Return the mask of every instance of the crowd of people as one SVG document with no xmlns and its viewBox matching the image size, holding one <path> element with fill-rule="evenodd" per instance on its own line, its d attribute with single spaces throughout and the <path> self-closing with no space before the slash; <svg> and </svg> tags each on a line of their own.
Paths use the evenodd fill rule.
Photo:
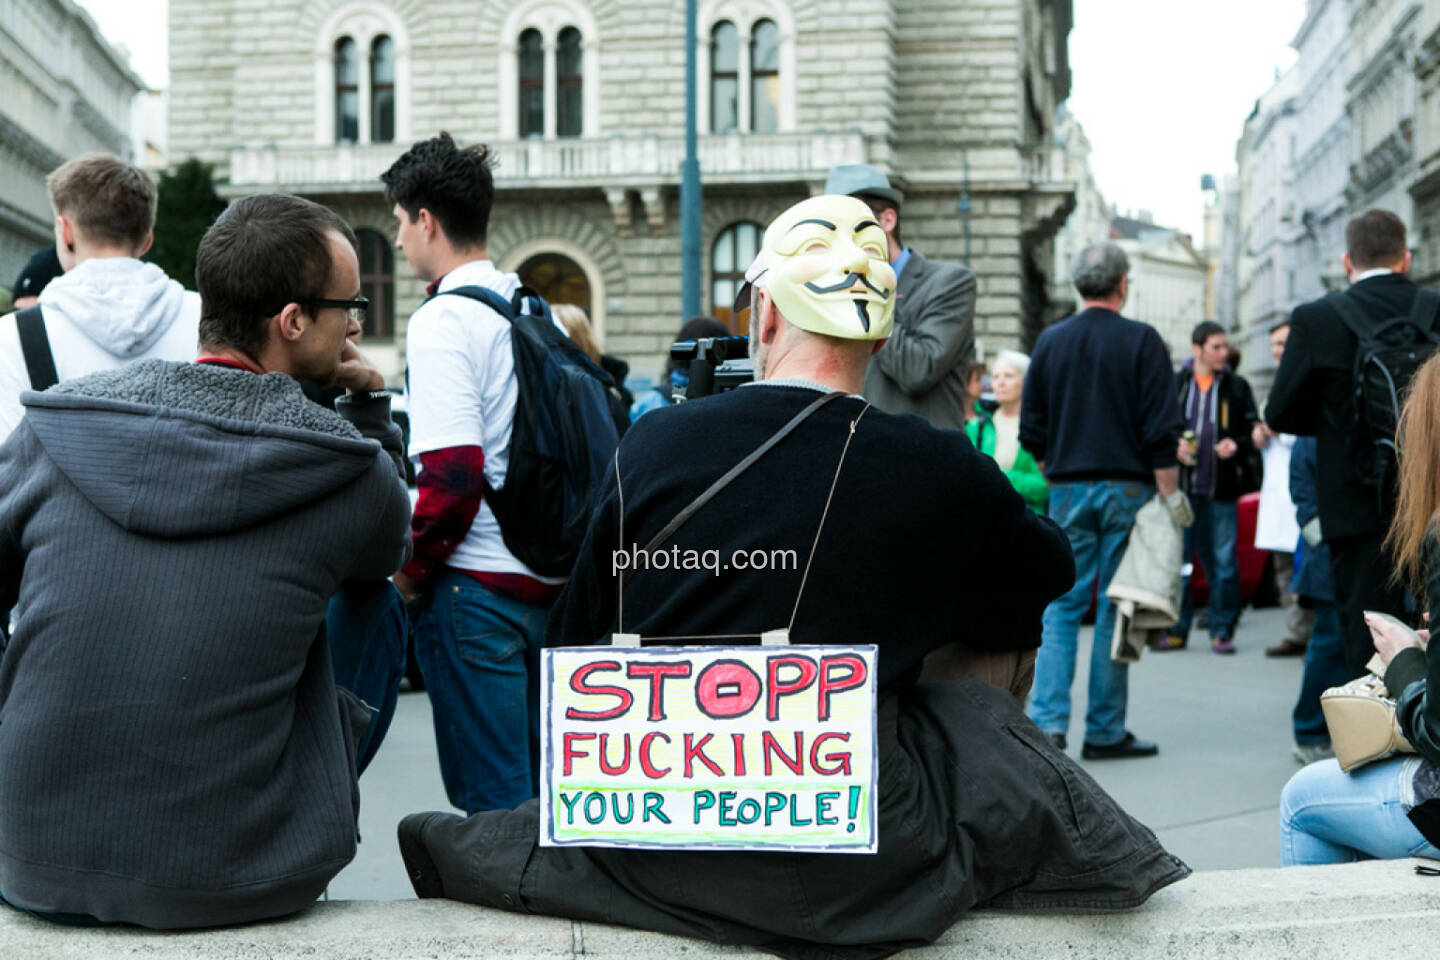
<svg viewBox="0 0 1440 960">
<path fill-rule="evenodd" d="M 0 770 L 0 902 L 53 922 L 182 928 L 247 922 L 303 910 L 355 853 L 360 776 L 383 743 L 412 647 L 432 706 L 439 767 L 454 812 L 418 812 L 398 824 L 398 843 L 416 894 L 759 946 L 784 956 L 877 957 L 934 939 L 972 906 L 1127 908 L 1190 872 L 1080 768 L 1068 751 L 1081 622 L 1096 607 L 1081 758 L 1152 757 L 1160 748 L 1127 727 L 1128 662 L 1111 654 L 1118 609 L 1106 594 L 1146 510 L 1174 536 L 1176 598 L 1151 648 L 1185 648 L 1194 616 L 1186 562 L 1194 556 L 1210 585 L 1205 621 L 1213 652 L 1233 655 L 1240 614 L 1237 501 L 1261 490 L 1255 546 L 1271 551 L 1287 632 L 1266 654 L 1305 657 L 1293 733 L 1304 768 L 1284 790 L 1281 831 L 1286 864 L 1440 853 L 1440 671 L 1415 634 L 1374 612 L 1413 620 L 1439 590 L 1440 356 L 1414 371 L 1397 451 L 1355 429 L 1358 323 L 1405 316 L 1429 331 L 1439 302 L 1410 282 L 1403 224 L 1375 210 L 1349 224 L 1350 291 L 1302 307 L 1270 336 L 1279 371 L 1262 412 L 1220 325 L 1201 321 L 1179 371 L 1154 327 L 1125 316 L 1130 264 L 1112 242 L 1086 247 L 1072 267 L 1082 309 L 1041 333 L 1030 355 L 1002 350 L 986 369 L 973 359 L 976 276 L 965 266 L 929 259 L 902 241 L 903 193 L 868 164 L 835 167 L 824 190 L 772 221 L 735 306 L 747 324 L 754 380 L 720 395 L 685 398 L 694 370 L 676 354 L 653 389 L 629 395 L 625 362 L 603 354 L 581 309 L 541 301 L 490 259 L 491 155 L 441 134 L 409 148 L 381 177 L 403 257 L 428 294 L 406 327 L 409 438 L 394 425 L 384 376 L 363 354 L 359 267 L 353 230 L 326 206 L 282 194 L 234 200 L 200 240 L 194 293 L 141 258 L 154 238 L 155 186 L 142 170 L 108 155 L 81 156 L 50 175 L 56 247 L 29 264 L 0 329 L 0 611 Z M 540 649 L 606 643 L 615 634 L 702 640 L 785 627 L 793 644 L 878 643 L 879 853 L 869 857 L 539 847 Z M 1360 674 L 1377 648 L 1414 754 L 1343 773 L 1330 753 L 1320 692 Z M 795 548 L 804 569 L 616 570 L 614 550 L 660 540 L 682 549 Z M 717 321 L 695 317 L 678 331 L 681 342 L 730 334 Z M 568 417 L 585 428 L 557 450 L 545 434 Z"/>
</svg>

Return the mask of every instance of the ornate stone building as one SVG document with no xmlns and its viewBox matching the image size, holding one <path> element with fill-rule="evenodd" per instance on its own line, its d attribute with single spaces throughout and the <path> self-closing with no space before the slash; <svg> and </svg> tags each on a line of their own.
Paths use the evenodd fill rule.
<svg viewBox="0 0 1440 960">
<path fill-rule="evenodd" d="M 384 358 L 389 376 L 401 373 L 404 320 L 423 292 L 392 252 L 393 222 L 380 197 L 378 175 L 413 141 L 447 129 L 461 141 L 492 144 L 498 160 L 489 253 L 551 297 L 586 307 L 608 350 L 633 360 L 636 374 L 651 376 L 681 318 L 678 186 L 684 123 L 684 5 L 620 0 L 170 0 L 170 160 L 194 154 L 215 164 L 229 196 L 285 189 L 329 203 L 360 229 L 365 286 L 376 304 L 369 339 L 395 345 Z M 1046 320 L 1052 236 L 1073 205 L 1073 187 L 1050 168 L 1053 119 L 1068 90 L 1069 0 L 700 0 L 697 51 L 703 210 L 703 305 L 723 319 L 764 224 L 787 206 L 820 189 L 832 164 L 866 162 L 882 166 L 907 193 L 901 224 L 906 243 L 933 257 L 970 262 L 979 276 L 977 334 L 988 351 L 1028 341 Z"/>
<path fill-rule="evenodd" d="M 1054 240 L 1054 264 L 1051 277 L 1051 295 L 1052 318 L 1058 320 L 1076 311 L 1080 299 L 1071 282 L 1071 266 L 1076 255 L 1088 245 L 1109 239 L 1114 212 L 1105 200 L 1091 169 L 1089 159 L 1092 147 L 1079 121 L 1062 106 L 1056 137 L 1056 168 L 1062 179 L 1075 185 L 1075 207 Z"/>
<path fill-rule="evenodd" d="M 1350 0 L 1350 76 L 1347 84 L 1350 137 L 1350 185 L 1346 195 L 1352 213 L 1378 206 L 1396 213 L 1409 227 L 1412 223 L 1412 203 L 1408 190 L 1416 171 L 1415 143 L 1416 79 L 1414 64 L 1421 3 L 1416 0 Z"/>
<path fill-rule="evenodd" d="M 1418 173 L 1411 190 L 1415 230 L 1410 242 L 1416 254 L 1411 276 L 1421 283 L 1433 286 L 1440 285 L 1440 0 L 1425 0 L 1417 29 L 1419 47 L 1415 60 L 1415 71 L 1418 88 L 1418 98 L 1415 148 Z"/>
<path fill-rule="evenodd" d="M 88 15 L 71 0 L 0 0 L 0 284 L 9 285 L 28 258 L 38 249 L 52 242 L 52 217 L 44 181 L 49 172 L 69 158 L 90 151 L 105 151 L 134 159 L 133 131 L 138 129 L 136 96 L 146 88 L 122 57 L 107 44 Z"/>
<path fill-rule="evenodd" d="M 1142 211 L 1137 217 L 1117 216 L 1110 223 L 1110 237 L 1125 251 L 1130 263 L 1130 292 L 1124 308 L 1126 315 L 1141 319 L 1155 327 L 1165 341 L 1173 362 L 1177 365 L 1190 356 L 1190 336 L 1195 325 L 1205 319 L 1210 287 L 1210 264 L 1195 248 L 1191 236 L 1177 229 L 1156 225 L 1148 213 Z"/>
</svg>

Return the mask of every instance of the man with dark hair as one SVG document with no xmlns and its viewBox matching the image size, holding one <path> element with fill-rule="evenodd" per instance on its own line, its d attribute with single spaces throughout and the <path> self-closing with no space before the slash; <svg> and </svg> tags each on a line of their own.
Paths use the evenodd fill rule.
<svg viewBox="0 0 1440 960">
<path fill-rule="evenodd" d="M 884 233 L 887 256 L 897 276 L 894 328 L 888 343 L 870 360 L 864 386 L 864 396 L 889 413 L 915 413 L 937 427 L 961 430 L 973 413 L 973 400 L 968 396 L 969 366 L 974 354 L 975 275 L 967 266 L 929 259 L 902 243 L 900 228 L 900 209 L 905 197 L 878 168 L 864 163 L 832 167 L 824 189 L 825 194 L 851 195 L 867 203 Z"/>
<path fill-rule="evenodd" d="M 1078 575 L 1069 590 L 1046 608 L 1031 705 L 1033 721 L 1061 748 L 1066 746 L 1080 621 L 1096 595 L 1100 604 L 1092 645 L 1083 755 L 1086 759 L 1150 756 L 1158 752 L 1156 744 L 1138 739 L 1125 728 L 1129 665 L 1109 657 L 1117 607 L 1105 595 L 1124 553 L 1136 513 L 1158 490 L 1177 525 L 1186 526 L 1192 518 L 1184 494 L 1179 490 L 1176 445 L 1182 429 L 1168 353 L 1155 328 L 1119 315 L 1128 294 L 1128 259 L 1116 244 L 1106 242 L 1087 247 L 1075 258 L 1071 277 L 1085 304 L 1081 312 L 1046 329 L 1037 341 L 1027 373 L 1021 413 L 1020 444 L 1034 456 L 1051 485 L 1049 514 L 1069 536 Z"/>
<path fill-rule="evenodd" d="M 459 147 L 447 133 L 416 144 L 381 176 L 397 222 L 397 244 L 430 296 L 410 318 L 406 348 L 409 375 L 410 455 L 419 462 L 419 495 L 413 522 L 414 556 L 394 581 L 408 599 L 425 595 L 414 622 L 416 648 L 432 704 L 441 773 L 452 804 L 468 812 L 512 807 L 534 796 L 537 788 L 538 660 L 550 607 L 565 581 L 537 574 L 511 552 L 484 491 L 504 487 L 518 394 L 509 321 L 484 304 L 449 292 L 468 286 L 487 287 L 509 300 L 520 285 L 516 275 L 502 272 L 488 259 L 485 242 L 494 190 L 488 150 L 484 146 Z"/>
<path fill-rule="evenodd" d="M 240 923 L 292 913 L 312 903 L 356 851 L 357 774 L 385 731 L 371 704 L 393 702 L 405 645 L 399 595 L 384 581 L 408 556 L 409 500 L 400 474 L 401 448 L 380 373 L 354 347 L 363 302 L 352 233 L 330 210 L 296 197 L 266 196 L 237 200 L 206 233 L 197 252 L 197 277 L 206 322 L 197 362 L 142 361 L 23 395 L 26 415 L 0 451 L 0 609 L 16 603 L 16 632 L 0 654 L 0 899 L 58 922 L 117 922 L 169 929 Z M 331 596 L 361 582 L 388 601 L 392 629 L 328 634 L 325 624 Z M 305 399 L 298 377 L 348 391 L 331 411 Z M 337 688 L 330 646 L 353 646 L 335 659 L 357 665 Z"/>
<path fill-rule="evenodd" d="M 1265 421 L 1273 430 L 1317 438 L 1316 473 L 1319 533 L 1330 550 L 1332 585 L 1345 645 L 1346 663 L 1350 676 L 1360 676 L 1375 649 L 1362 613 L 1370 609 L 1404 617 L 1404 590 L 1392 582 L 1393 560 L 1381 544 L 1392 514 L 1391 491 L 1378 489 L 1361 471 L 1372 455 L 1371 441 L 1362 430 L 1354 403 L 1356 354 L 1359 341 L 1338 311 L 1347 308 L 1374 325 L 1411 314 L 1419 288 L 1407 276 L 1411 263 L 1404 223 L 1390 211 L 1374 209 L 1352 218 L 1346 228 L 1347 252 L 1341 260 L 1351 283 L 1349 289 L 1297 306 L 1291 316 L 1290 334 L 1267 403 Z"/>
<path fill-rule="evenodd" d="M 39 295 L 50 282 L 63 274 L 64 270 L 58 258 L 54 243 L 32 255 L 20 272 L 11 291 L 13 297 L 11 308 L 16 311 L 22 310 L 35 305 L 38 301 Z"/>
<path fill-rule="evenodd" d="M 193 357 L 200 300 L 156 266 L 138 259 L 150 248 L 157 200 L 157 190 L 146 171 L 107 154 L 86 154 L 60 166 L 46 178 L 54 214 L 55 256 L 65 273 L 46 284 L 36 284 L 25 291 L 38 293 L 40 344 L 28 362 L 21 344 L 19 315 L 0 321 L 0 440 L 14 430 L 24 412 L 18 399 L 21 391 L 147 358 L 178 360 Z M 53 380 L 43 367 L 30 368 L 35 355 L 47 356 L 53 368 Z"/>
<path fill-rule="evenodd" d="M 1258 419 L 1251 389 L 1246 381 L 1229 367 L 1230 347 L 1223 326 L 1213 321 L 1201 321 L 1192 332 L 1192 356 L 1177 373 L 1177 391 L 1187 433 L 1177 445 L 1181 487 L 1188 495 L 1195 519 L 1184 536 L 1184 557 L 1198 555 L 1209 585 L 1207 624 L 1214 653 L 1234 654 L 1233 639 L 1242 601 L 1237 558 L 1238 498 L 1254 488 L 1254 477 L 1247 463 L 1255 451 L 1252 430 Z M 1158 650 L 1177 649 L 1185 646 L 1194 610 L 1187 577 L 1179 620 L 1155 646 Z"/>
</svg>

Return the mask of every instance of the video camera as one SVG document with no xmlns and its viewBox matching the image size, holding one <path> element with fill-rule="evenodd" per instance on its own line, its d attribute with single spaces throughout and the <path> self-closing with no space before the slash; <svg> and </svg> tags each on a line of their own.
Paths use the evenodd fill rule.
<svg viewBox="0 0 1440 960">
<path fill-rule="evenodd" d="M 749 357 L 749 338 L 742 336 L 728 336 L 685 341 L 672 344 L 669 355 L 676 361 L 689 363 L 689 383 L 683 393 L 676 393 L 676 402 L 702 397 L 731 390 L 754 379 L 753 363 Z"/>
</svg>

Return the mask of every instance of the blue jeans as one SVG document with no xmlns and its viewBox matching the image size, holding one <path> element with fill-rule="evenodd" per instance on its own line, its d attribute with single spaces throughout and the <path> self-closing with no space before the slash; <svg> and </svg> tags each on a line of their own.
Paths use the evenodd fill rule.
<svg viewBox="0 0 1440 960">
<path fill-rule="evenodd" d="M 404 672 L 408 634 L 408 621 L 402 597 L 388 580 L 346 582 L 330 601 L 325 619 L 336 685 L 349 691 L 377 711 L 357 747 L 357 776 L 365 770 L 387 732 L 397 706 L 399 682 Z"/>
<path fill-rule="evenodd" d="M 1367 859 L 1394 859 L 1417 856 L 1440 859 L 1440 851 L 1430 844 L 1408 818 L 1401 791 L 1408 795 L 1415 759 L 1396 757 L 1363 766 L 1348 774 L 1341 772 L 1337 760 L 1329 759 L 1308 765 L 1292 777 L 1282 792 L 1279 812 L 1282 866 L 1341 863 Z"/>
<path fill-rule="evenodd" d="M 1212 638 L 1232 637 L 1239 616 L 1242 600 L 1236 551 L 1237 545 L 1237 503 L 1233 501 L 1218 501 L 1202 496 L 1191 496 L 1190 501 L 1195 517 L 1194 523 L 1185 531 L 1183 555 L 1187 563 L 1197 555 L 1208 582 L 1207 628 Z M 1194 611 L 1190 588 L 1190 581 L 1187 577 L 1182 587 L 1182 608 L 1179 621 L 1169 632 L 1182 638 L 1188 637 Z"/>
<path fill-rule="evenodd" d="M 1350 679 L 1345 666 L 1344 642 L 1335 605 L 1331 603 L 1316 601 L 1314 608 L 1314 621 L 1306 651 L 1302 682 L 1298 699 L 1292 714 L 1292 720 L 1295 743 L 1303 745 L 1329 744 L 1331 740 L 1320 703 L 1320 696 L 1326 689 L 1343 684 Z"/>
<path fill-rule="evenodd" d="M 440 768 L 450 802 L 468 814 L 497 809 L 510 810 L 533 797 L 538 792 L 539 660 L 550 607 L 528 604 L 495 593 L 464 573 L 448 568 L 435 578 L 432 594 L 416 602 L 413 614 L 417 654 L 431 702 Z"/>
<path fill-rule="evenodd" d="M 1077 577 L 1071 589 L 1047 607 L 1043 616 L 1042 644 L 1037 654 L 1030 713 L 1037 726 L 1047 733 L 1067 733 L 1070 719 L 1070 693 L 1075 674 L 1078 631 L 1098 580 L 1098 613 L 1091 655 L 1085 741 L 1098 746 L 1114 745 L 1124 739 L 1128 686 L 1128 664 L 1111 661 L 1110 650 L 1115 620 L 1115 607 L 1104 595 L 1122 557 L 1136 513 L 1155 493 L 1154 485 L 1133 481 L 1086 481 L 1053 485 L 1048 512 L 1067 535 L 1074 555 Z"/>
</svg>

